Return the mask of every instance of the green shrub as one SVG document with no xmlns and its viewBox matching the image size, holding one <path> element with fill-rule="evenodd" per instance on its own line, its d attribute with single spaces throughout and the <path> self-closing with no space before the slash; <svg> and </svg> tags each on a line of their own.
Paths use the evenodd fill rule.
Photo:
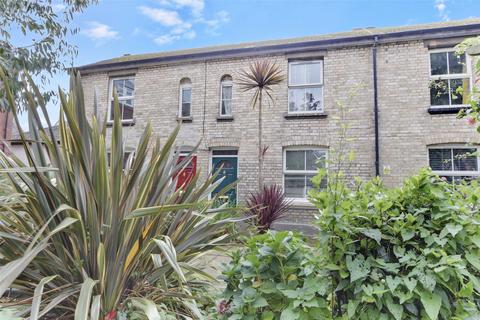
<svg viewBox="0 0 480 320">
<path fill-rule="evenodd" d="M 329 316 L 329 312 L 326 300 L 324 296 L 330 289 L 330 281 L 323 276 L 318 266 L 311 247 L 307 245 L 299 235 L 285 231 L 281 232 L 270 231 L 266 233 L 250 238 L 244 248 L 233 253 L 232 260 L 223 272 L 227 286 L 223 294 L 223 299 L 217 308 L 221 319 L 322 319 Z"/>
<path fill-rule="evenodd" d="M 335 318 L 350 319 L 479 319 L 480 273 L 480 250 L 479 205 L 480 189 L 477 182 L 454 186 L 441 180 L 426 170 L 404 182 L 402 187 L 391 189 L 384 187 L 379 180 L 356 184 L 354 188 L 349 188 L 337 181 L 332 182 L 335 186 L 324 190 L 317 189 L 311 192 L 311 200 L 320 210 L 318 224 L 321 229 L 319 247 L 323 267 L 329 270 L 335 291 L 331 297 L 332 312 Z M 321 175 L 314 180 L 320 181 Z"/>
</svg>

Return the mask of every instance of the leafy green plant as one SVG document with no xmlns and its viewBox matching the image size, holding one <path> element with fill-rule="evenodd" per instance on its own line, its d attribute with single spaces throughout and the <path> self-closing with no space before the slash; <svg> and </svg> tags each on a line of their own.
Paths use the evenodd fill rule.
<svg viewBox="0 0 480 320">
<path fill-rule="evenodd" d="M 407 179 L 401 187 L 391 189 L 384 187 L 379 179 L 364 183 L 358 182 L 352 189 L 337 181 L 337 189 L 316 189 L 311 192 L 311 200 L 320 210 L 318 225 L 320 229 L 319 251 L 322 267 L 328 270 L 333 290 L 330 303 L 333 317 L 345 319 L 460 319 L 480 317 L 480 236 L 479 201 L 480 187 L 475 181 L 454 186 L 441 180 L 429 171 L 425 170 L 418 175 Z"/>
<path fill-rule="evenodd" d="M 18 316 L 30 314 L 32 320 L 48 315 L 57 318 L 96 319 L 114 319 L 123 312 L 128 304 L 145 313 L 151 319 L 160 318 L 161 312 L 180 317 L 200 318 L 200 313 L 195 303 L 196 288 L 205 284 L 205 279 L 211 279 L 196 261 L 202 255 L 229 242 L 234 236 L 232 212 L 236 209 L 210 208 L 217 198 L 209 200 L 208 196 L 221 181 L 215 182 L 216 175 L 211 175 L 201 183 L 197 174 L 183 189 L 176 190 L 175 174 L 190 161 L 190 155 L 178 163 L 175 141 L 180 126 L 161 144 L 159 139 L 154 139 L 150 125 L 146 126 L 135 151 L 124 165 L 124 139 L 118 105 L 116 98 L 112 131 L 107 133 L 107 122 L 87 118 L 79 75 L 72 76 L 70 94 L 60 91 L 61 103 L 59 127 L 60 144 L 55 139 L 42 95 L 28 75 L 25 86 L 31 141 L 27 143 L 16 113 L 18 109 L 4 72 L 0 68 L 0 78 L 3 83 L 23 141 L 28 164 L 0 153 L 0 171 L 9 178 L 14 194 L 3 198 L 0 210 L 0 279 L 3 287 L 5 275 L 10 275 L 8 286 L 14 289 L 19 298 L 15 303 Z M 29 261 L 21 264 L 23 270 L 17 269 L 20 256 L 28 257 Z M 42 126 L 42 116 L 48 124 L 47 129 Z"/>
<path fill-rule="evenodd" d="M 284 320 L 305 319 L 326 319 L 331 317 L 325 297 L 330 290 L 331 283 L 318 266 L 312 250 L 299 235 L 286 231 L 279 232 L 268 231 L 263 234 L 255 236 L 247 241 L 245 248 L 235 252 L 231 255 L 232 259 L 223 272 L 226 283 L 226 289 L 218 306 L 217 316 L 221 319 L 280 319 Z"/>
</svg>

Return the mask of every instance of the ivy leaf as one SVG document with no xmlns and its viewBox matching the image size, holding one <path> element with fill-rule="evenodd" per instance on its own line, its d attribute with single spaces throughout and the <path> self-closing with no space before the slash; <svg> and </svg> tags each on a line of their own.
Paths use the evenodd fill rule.
<svg viewBox="0 0 480 320">
<path fill-rule="evenodd" d="M 423 291 L 422 293 L 421 291 L 420 298 L 422 303 L 428 316 L 431 320 L 437 320 L 438 316 L 441 306 L 442 303 L 441 298 L 438 294 L 434 293 L 431 293 L 427 291 Z"/>
<path fill-rule="evenodd" d="M 368 237 L 374 239 L 380 246 L 381 237 L 382 235 L 380 230 L 378 229 L 365 229 L 361 231 L 362 234 Z"/>
<path fill-rule="evenodd" d="M 387 276 L 386 278 L 386 282 L 388 287 L 392 293 L 393 293 L 398 286 L 402 281 L 403 280 L 399 277 L 397 277 L 393 278 L 392 276 Z"/>
<path fill-rule="evenodd" d="M 414 290 L 417 285 L 417 280 L 413 278 L 412 279 L 408 278 L 404 278 L 404 283 L 411 293 Z"/>
<path fill-rule="evenodd" d="M 466 260 L 479 271 L 480 271 L 480 258 L 478 256 L 471 253 L 467 253 L 465 256 Z"/>
<path fill-rule="evenodd" d="M 259 297 L 256 298 L 252 305 L 255 308 L 260 308 L 265 307 L 269 305 L 267 301 L 264 297 L 259 296 Z"/>
<path fill-rule="evenodd" d="M 479 249 L 480 247 L 480 235 L 476 235 L 472 237 L 471 236 L 471 240 Z"/>
<path fill-rule="evenodd" d="M 441 232 L 440 234 L 440 238 L 443 238 L 446 234 L 450 233 L 454 238 L 463 228 L 463 226 L 462 225 L 454 224 L 448 223 Z"/>
<path fill-rule="evenodd" d="M 356 309 L 360 302 L 359 300 L 350 300 L 347 305 L 347 314 L 349 319 L 353 318 L 355 314 Z"/>
<path fill-rule="evenodd" d="M 415 236 L 415 231 L 413 230 L 403 229 L 401 232 L 401 234 L 403 241 L 407 241 L 411 239 Z"/>
<path fill-rule="evenodd" d="M 294 311 L 291 307 L 289 307 L 284 310 L 283 311 L 281 314 L 280 320 L 294 320 L 299 318 L 299 314 Z"/>
<path fill-rule="evenodd" d="M 268 312 L 263 312 L 262 315 L 261 320 L 273 320 L 274 318 L 274 313 L 271 311 L 266 311 Z"/>
<path fill-rule="evenodd" d="M 393 315 L 396 320 L 400 320 L 402 319 L 403 311 L 403 307 L 400 305 L 395 303 L 391 297 L 389 295 L 386 299 L 386 305 L 391 314 Z"/>
<path fill-rule="evenodd" d="M 370 272 L 370 265 L 367 263 L 362 255 L 358 255 L 355 259 L 356 260 L 352 260 L 352 256 L 348 256 L 346 259 L 346 266 L 350 273 L 350 281 L 353 282 L 359 279 L 366 277 Z"/>
</svg>

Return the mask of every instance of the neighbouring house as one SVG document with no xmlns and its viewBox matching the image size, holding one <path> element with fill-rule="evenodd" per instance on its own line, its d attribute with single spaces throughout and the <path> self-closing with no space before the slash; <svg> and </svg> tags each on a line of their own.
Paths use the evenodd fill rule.
<svg viewBox="0 0 480 320">
<path fill-rule="evenodd" d="M 247 194 L 257 189 L 258 110 L 251 107 L 251 93 L 241 91 L 236 82 L 240 70 L 247 68 L 252 60 L 269 58 L 276 61 L 285 73 L 287 79 L 275 88 L 273 96 L 275 103 L 264 109 L 264 144 L 268 147 L 264 162 L 265 184 L 281 184 L 288 198 L 294 198 L 294 206 L 284 225 L 291 227 L 309 224 L 315 211 L 305 199 L 311 186 L 310 178 L 316 174 L 317 167 L 339 143 L 339 103 L 348 103 L 345 121 L 350 125 L 346 149 L 355 151 L 356 157 L 346 169 L 349 175 L 367 179 L 379 175 L 389 185 L 395 185 L 421 168 L 429 166 L 436 172 L 450 180 L 480 176 L 479 158 L 471 154 L 480 143 L 480 135 L 463 120 L 456 118 L 456 113 L 466 106 L 468 93 L 475 84 L 475 76 L 472 68 L 473 58 L 468 55 L 455 56 L 453 47 L 467 37 L 480 35 L 480 19 L 463 20 L 403 27 L 355 29 L 349 32 L 282 40 L 277 40 L 158 53 L 122 56 L 79 67 L 82 77 L 86 103 L 90 113 L 94 113 L 94 100 L 96 95 L 98 116 L 112 118 L 112 98 L 114 89 L 118 95 L 127 142 L 133 149 L 145 126 L 150 122 L 155 133 L 165 139 L 179 121 L 183 122 L 179 138 L 184 152 L 202 141 L 188 175 L 200 170 L 203 174 L 223 165 L 222 175 L 226 176 L 225 183 L 239 179 L 238 186 L 228 194 L 231 201 L 242 201 Z M 349 102 L 347 97 L 350 90 L 357 87 L 358 91 Z"/>
<path fill-rule="evenodd" d="M 11 137 L 9 141 L 8 151 L 12 154 L 19 158 L 23 163 L 28 164 L 28 158 L 24 147 L 24 143 L 21 137 L 17 127 L 14 123 L 11 127 L 12 132 Z M 55 139 L 59 142 L 60 141 L 59 130 L 59 126 L 55 124 L 52 128 Z M 24 134 L 26 140 L 32 142 L 33 138 L 28 130 Z M 42 148 L 45 154 L 47 154 L 47 149 L 42 143 Z"/>
</svg>

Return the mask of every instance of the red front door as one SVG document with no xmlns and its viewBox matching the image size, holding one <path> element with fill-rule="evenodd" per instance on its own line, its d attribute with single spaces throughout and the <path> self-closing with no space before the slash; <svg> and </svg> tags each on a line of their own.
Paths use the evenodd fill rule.
<svg viewBox="0 0 480 320">
<path fill-rule="evenodd" d="M 178 173 L 176 189 L 177 190 L 183 187 L 190 182 L 190 181 L 196 173 L 197 158 L 196 156 L 192 156 L 190 162 Z M 178 163 L 179 163 L 185 159 L 185 156 L 179 156 Z"/>
</svg>

